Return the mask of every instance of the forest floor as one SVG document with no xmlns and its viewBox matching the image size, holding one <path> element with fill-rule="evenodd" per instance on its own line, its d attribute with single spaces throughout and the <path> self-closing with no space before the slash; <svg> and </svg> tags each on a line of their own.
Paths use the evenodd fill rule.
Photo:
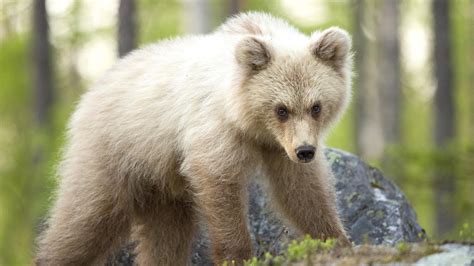
<svg viewBox="0 0 474 266">
<path fill-rule="evenodd" d="M 436 243 L 422 242 L 424 243 L 400 243 L 396 246 L 370 245 L 365 244 L 351 248 L 340 248 L 331 241 L 324 242 L 307 238 L 300 242 L 294 242 L 290 244 L 287 251 L 281 255 L 277 256 L 273 256 L 269 254 L 265 254 L 259 258 L 255 258 L 247 263 L 248 266 L 279 265 L 335 265 L 339 266 L 354 265 L 427 265 L 431 266 L 436 265 L 466 265 L 470 266 L 474 265 L 474 242 L 454 242 L 448 241 Z"/>
</svg>

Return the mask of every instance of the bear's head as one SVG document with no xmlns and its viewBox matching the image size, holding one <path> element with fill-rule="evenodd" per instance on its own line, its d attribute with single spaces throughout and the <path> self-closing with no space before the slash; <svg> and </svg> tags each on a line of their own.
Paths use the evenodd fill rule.
<svg viewBox="0 0 474 266">
<path fill-rule="evenodd" d="M 239 93 L 243 103 L 241 110 L 246 129 L 253 132 L 255 136 L 268 145 L 277 146 L 284 149 L 289 158 L 295 162 L 306 163 L 312 161 L 328 129 L 340 116 L 348 104 L 350 97 L 351 56 L 350 51 L 351 41 L 349 35 L 343 30 L 334 27 L 321 32 L 313 33 L 309 38 L 305 36 L 295 40 L 286 40 L 271 36 L 248 35 L 242 39 L 236 47 L 235 56 L 241 71 L 242 79 L 239 86 Z"/>
</svg>

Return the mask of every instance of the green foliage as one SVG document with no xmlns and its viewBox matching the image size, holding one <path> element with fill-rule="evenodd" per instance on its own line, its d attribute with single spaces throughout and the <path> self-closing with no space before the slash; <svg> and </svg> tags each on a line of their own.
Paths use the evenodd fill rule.
<svg viewBox="0 0 474 266">
<path fill-rule="evenodd" d="M 0 73 L 0 114 L 2 117 L 2 122 L 4 119 L 15 120 L 22 117 L 28 112 L 28 107 L 30 104 L 30 91 L 28 90 L 30 82 L 28 67 L 29 64 L 27 50 L 29 40 L 27 35 L 18 35 L 2 40 L 0 43 L 0 64 L 2 67 Z M 13 115 L 16 119 L 10 119 Z"/>
<path fill-rule="evenodd" d="M 183 32 L 183 23 L 181 13 L 182 12 L 181 8 L 180 1 L 176 0 L 159 1 L 151 0 L 138 0 L 137 6 L 139 7 L 138 14 L 139 44 L 159 41 L 161 39 L 171 38 Z"/>
<path fill-rule="evenodd" d="M 472 137 L 474 134 L 474 97 L 472 92 L 472 88 L 474 80 L 474 39 L 473 35 L 474 31 L 473 27 L 474 23 L 474 2 L 470 0 L 459 0 L 455 1 L 451 1 L 451 13 L 450 20 L 453 33 L 451 40 L 453 59 L 455 67 L 454 78 L 454 83 L 456 90 L 456 103 L 457 124 L 458 140 L 461 144 L 468 145 L 473 145 Z"/>
<path fill-rule="evenodd" d="M 405 242 L 399 242 L 396 246 L 396 247 L 398 251 L 400 256 L 403 256 L 410 252 L 411 248 L 410 244 L 409 244 Z"/>
<path fill-rule="evenodd" d="M 304 239 L 299 242 L 293 241 L 288 247 L 287 253 L 287 257 L 289 261 L 310 260 L 311 256 L 318 252 L 325 252 L 331 250 L 335 245 L 335 240 L 331 239 L 325 241 L 317 239 L 313 239 L 307 234 Z"/>
<path fill-rule="evenodd" d="M 276 265 L 285 265 L 289 263 L 296 262 L 305 261 L 309 265 L 311 264 L 311 260 L 314 255 L 319 254 L 326 254 L 336 247 L 336 240 L 332 239 L 326 240 L 313 239 L 307 234 L 303 239 L 299 241 L 293 240 L 288 246 L 287 250 L 280 255 L 273 255 L 267 252 L 260 258 L 254 257 L 250 260 L 245 262 L 245 266 L 253 266 Z"/>
<path fill-rule="evenodd" d="M 267 253 L 262 257 L 255 257 L 243 264 L 247 266 L 288 265 L 376 265 L 396 262 L 409 263 L 413 263 L 423 257 L 440 252 L 440 248 L 435 244 L 426 242 L 420 243 L 412 243 L 400 242 L 395 247 L 384 245 L 373 245 L 365 244 L 354 247 L 342 247 L 338 246 L 335 240 L 324 241 L 313 239 L 307 236 L 300 241 L 293 241 L 286 250 L 279 255 L 274 255 Z M 233 264 L 224 264 L 228 266 Z"/>
<path fill-rule="evenodd" d="M 31 144 L 25 140 L 30 139 L 30 133 L 25 131 L 29 123 L 28 116 L 30 98 L 28 88 L 30 82 L 28 72 L 28 55 L 26 49 L 29 39 L 24 35 L 17 35 L 0 42 L 0 64 L 3 68 L 0 72 L 0 164 L 0 250 L 7 251 L 4 256 L 0 256 L 0 265 L 17 265 L 21 263 L 26 263 L 25 256 L 18 257 L 10 253 L 28 250 L 32 242 L 32 237 L 31 210 L 24 207 L 29 203 L 31 192 L 35 193 L 35 186 L 30 183 L 28 178 L 32 172 L 27 166 L 31 164 Z"/>
<path fill-rule="evenodd" d="M 265 253 L 262 259 L 260 259 L 256 257 L 254 257 L 250 260 L 245 262 L 244 265 L 247 266 L 262 266 L 271 265 L 278 266 L 283 265 L 286 260 L 284 256 L 278 255 L 279 256 L 274 256 L 271 254 L 267 252 L 268 253 Z"/>
<path fill-rule="evenodd" d="M 354 110 L 354 104 L 351 104 L 347 112 L 339 123 L 335 127 L 331 132 L 328 138 L 327 143 L 328 146 L 333 147 L 354 153 L 356 152 L 355 142 L 353 141 L 352 132 L 354 132 L 354 123 L 355 119 Z"/>
<path fill-rule="evenodd" d="M 462 240 L 472 241 L 474 238 L 474 230 L 467 221 L 462 224 L 460 231 L 459 229 L 459 238 Z"/>
<path fill-rule="evenodd" d="M 8 37 L 0 42 L 0 64 L 2 68 L 0 72 L 0 251 L 0 265 L 29 265 L 34 249 L 34 240 L 47 210 L 54 185 L 54 167 L 61 142 L 61 136 L 64 129 L 65 120 L 71 107 L 65 109 L 66 105 L 71 106 L 70 102 L 62 102 L 53 107 L 52 125 L 48 128 L 42 128 L 34 123 L 33 114 L 33 95 L 31 80 L 31 72 L 30 42 L 28 34 L 16 34 Z"/>
<path fill-rule="evenodd" d="M 396 183 L 399 184 L 411 203 L 415 206 L 421 226 L 423 226 L 430 236 L 434 236 L 434 225 L 433 221 L 435 206 L 433 202 L 436 196 L 433 188 L 436 182 L 443 182 L 443 179 L 450 178 L 455 178 L 455 189 L 456 193 L 453 197 L 453 209 L 458 219 L 456 226 L 449 235 L 443 236 L 455 239 L 459 238 L 458 233 L 462 228 L 465 221 L 470 221 L 474 220 L 474 198 L 471 196 L 474 185 L 473 173 L 474 157 L 474 148 L 467 146 L 453 143 L 446 148 L 442 150 L 434 148 L 426 149 L 392 146 L 387 154 L 387 157 L 383 167 L 386 174 L 395 178 Z"/>
</svg>

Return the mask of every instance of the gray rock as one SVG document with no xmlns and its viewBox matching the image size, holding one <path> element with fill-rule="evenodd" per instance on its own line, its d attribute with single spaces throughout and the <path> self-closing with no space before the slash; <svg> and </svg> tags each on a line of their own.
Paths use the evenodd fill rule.
<svg viewBox="0 0 474 266">
<path fill-rule="evenodd" d="M 442 252 L 430 255 L 420 259 L 413 265 L 420 266 L 440 266 L 449 265 L 470 266 L 474 266 L 474 245 L 452 244 L 447 244 L 440 246 Z"/>
<path fill-rule="evenodd" d="M 400 241 L 413 242 L 421 241 L 426 237 L 425 232 L 418 224 L 415 212 L 400 189 L 390 181 L 384 177 L 380 171 L 369 166 L 357 157 L 349 153 L 334 149 L 327 148 L 325 154 L 331 165 L 336 181 L 336 190 L 340 215 L 352 241 L 356 244 L 366 243 L 371 244 L 384 244 L 393 245 Z M 255 255 L 259 256 L 267 251 L 277 255 L 295 236 L 290 230 L 283 226 L 281 222 L 270 212 L 265 192 L 255 183 L 250 186 L 249 213 L 249 225 L 254 245 Z M 192 265 L 212 265 L 207 254 L 208 243 L 205 231 L 202 231 L 197 238 L 195 250 L 192 256 Z M 132 265 L 133 256 L 128 248 L 115 257 L 115 264 L 122 265 Z"/>
<path fill-rule="evenodd" d="M 400 241 L 413 242 L 421 241 L 426 237 L 425 232 L 418 224 L 415 212 L 400 189 L 394 184 L 382 175 L 380 171 L 369 166 L 356 156 L 339 150 L 331 149 L 325 151 L 326 156 L 330 162 L 336 179 L 336 190 L 341 217 L 348 231 L 353 242 L 360 244 L 364 242 L 371 244 L 386 244 L 393 245 Z"/>
</svg>

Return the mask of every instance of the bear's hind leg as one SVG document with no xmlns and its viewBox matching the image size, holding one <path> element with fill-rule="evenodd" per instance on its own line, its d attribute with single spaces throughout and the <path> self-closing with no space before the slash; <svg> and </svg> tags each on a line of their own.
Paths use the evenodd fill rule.
<svg viewBox="0 0 474 266">
<path fill-rule="evenodd" d="M 90 169 L 84 168 L 88 170 L 83 170 L 74 176 L 68 176 L 61 184 L 60 193 L 51 213 L 49 221 L 49 226 L 40 237 L 35 263 L 37 265 L 100 265 L 104 263 L 110 253 L 121 244 L 122 240 L 128 236 L 130 229 L 129 217 L 120 198 L 119 192 L 111 186 L 108 178 L 102 178 L 98 176 L 98 172 L 92 173 Z M 86 181 L 84 174 L 89 175 Z"/>
<path fill-rule="evenodd" d="M 191 249 L 197 226 L 194 208 L 189 201 L 176 200 L 157 204 L 138 217 L 133 229 L 133 238 L 139 242 L 136 249 L 137 257 L 137 265 L 187 265 L 190 263 Z"/>
</svg>

